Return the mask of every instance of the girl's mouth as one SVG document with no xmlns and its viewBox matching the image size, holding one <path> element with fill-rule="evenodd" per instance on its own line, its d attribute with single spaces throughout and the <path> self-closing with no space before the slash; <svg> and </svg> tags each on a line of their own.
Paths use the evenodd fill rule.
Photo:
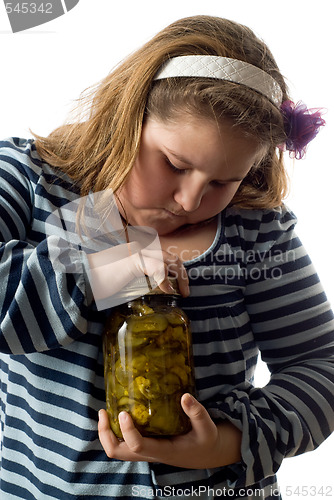
<svg viewBox="0 0 334 500">
<path fill-rule="evenodd" d="M 165 211 L 169 216 L 177 218 L 178 217 L 180 217 L 184 214 L 179 214 L 171 211 L 167 209 L 164 209 Z"/>
</svg>

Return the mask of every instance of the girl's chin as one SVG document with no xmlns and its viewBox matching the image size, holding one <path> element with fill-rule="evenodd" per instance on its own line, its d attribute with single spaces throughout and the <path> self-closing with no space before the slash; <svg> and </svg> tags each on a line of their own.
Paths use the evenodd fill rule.
<svg viewBox="0 0 334 500">
<path fill-rule="evenodd" d="M 154 223 L 152 223 L 154 222 L 146 224 L 146 225 L 156 230 L 159 236 L 164 236 L 168 234 L 172 233 L 181 227 L 181 224 L 160 223 L 157 223 L 159 222 Z"/>
</svg>

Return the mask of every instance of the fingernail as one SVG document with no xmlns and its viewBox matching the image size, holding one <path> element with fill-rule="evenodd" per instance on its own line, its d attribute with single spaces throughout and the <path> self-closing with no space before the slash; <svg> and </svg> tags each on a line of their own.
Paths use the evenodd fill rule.
<svg viewBox="0 0 334 500">
<path fill-rule="evenodd" d="M 121 422 L 125 423 L 127 420 L 128 416 L 127 412 L 123 411 L 119 413 L 118 417 L 120 424 Z"/>
<path fill-rule="evenodd" d="M 195 398 L 190 394 L 188 393 L 186 394 L 185 403 L 188 408 L 191 408 L 196 402 Z"/>
<path fill-rule="evenodd" d="M 175 293 L 176 290 L 175 289 L 171 283 L 169 283 L 171 282 L 167 280 L 166 282 L 166 286 L 169 291 L 173 293 Z"/>
</svg>

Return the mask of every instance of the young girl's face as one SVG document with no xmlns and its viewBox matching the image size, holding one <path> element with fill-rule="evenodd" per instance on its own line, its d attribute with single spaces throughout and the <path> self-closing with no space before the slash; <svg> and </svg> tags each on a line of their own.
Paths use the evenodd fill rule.
<svg viewBox="0 0 334 500">
<path fill-rule="evenodd" d="M 130 224 L 154 227 L 160 235 L 166 235 L 187 224 L 195 224 L 215 216 L 229 204 L 241 183 L 253 165 L 259 161 L 266 151 L 254 138 L 243 136 L 227 122 L 219 127 L 212 121 L 186 115 L 186 118 L 167 123 L 151 118 L 146 121 L 143 127 L 140 151 L 126 182 L 118 194 Z"/>
</svg>

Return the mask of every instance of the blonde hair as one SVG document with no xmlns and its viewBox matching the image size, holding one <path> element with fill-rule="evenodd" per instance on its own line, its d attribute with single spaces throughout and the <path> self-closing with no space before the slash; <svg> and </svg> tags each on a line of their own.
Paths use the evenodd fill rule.
<svg viewBox="0 0 334 500">
<path fill-rule="evenodd" d="M 284 80 L 271 53 L 265 44 L 247 27 L 225 19 L 208 16 L 195 16 L 176 21 L 161 31 L 141 48 L 128 57 L 105 78 L 79 100 L 79 109 L 87 116 L 64 125 L 54 131 L 46 138 L 35 135 L 37 151 L 47 163 L 62 170 L 78 184 L 82 195 L 111 188 L 114 193 L 122 186 L 133 165 L 139 150 L 143 122 L 148 115 L 167 122 L 182 110 L 218 121 L 228 119 L 244 133 L 253 135 L 263 144 L 268 146 L 267 153 L 259 165 L 253 168 L 241 185 L 232 202 L 245 208 L 272 208 L 280 205 L 287 189 L 287 177 L 283 163 L 282 153 L 277 151 L 277 145 L 285 142 L 285 137 L 281 113 L 267 98 L 245 86 L 225 81 L 208 78 L 177 78 L 153 81 L 154 76 L 163 63 L 170 57 L 191 54 L 210 54 L 234 58 L 248 62 L 264 70 L 277 80 L 283 91 L 283 100 L 288 98 Z"/>
</svg>

